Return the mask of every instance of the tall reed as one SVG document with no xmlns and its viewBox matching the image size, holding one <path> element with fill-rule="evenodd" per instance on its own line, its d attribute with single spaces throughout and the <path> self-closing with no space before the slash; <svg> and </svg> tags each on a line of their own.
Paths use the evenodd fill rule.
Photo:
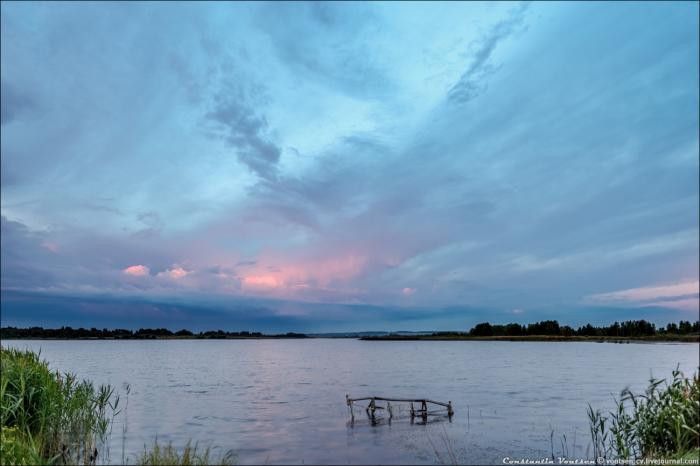
<svg viewBox="0 0 700 466">
<path fill-rule="evenodd" d="M 52 372 L 38 354 L 28 351 L 0 348 L 0 421 L 2 440 L 0 448 L 0 458 L 3 464 L 68 464 L 95 465 L 106 440 L 106 434 L 112 418 L 116 415 L 119 399 L 111 386 L 103 385 L 97 387 L 88 381 L 79 381 L 74 375 Z"/>
<path fill-rule="evenodd" d="M 652 378 L 648 387 L 643 394 L 635 394 L 628 389 L 623 390 L 619 399 L 615 399 L 616 409 L 606 415 L 588 405 L 588 414 L 595 458 L 637 459 L 642 458 L 677 458 L 700 448 L 700 379 L 697 373 L 691 378 L 685 378 L 677 368 L 670 382 Z"/>
<path fill-rule="evenodd" d="M 193 466 L 216 465 L 227 466 L 236 464 L 236 456 L 233 451 L 229 450 L 215 460 L 211 459 L 211 448 L 200 449 L 196 442 L 193 446 L 190 441 L 186 445 L 180 452 L 170 444 L 164 445 L 160 444 L 156 438 L 152 447 L 149 449 L 144 448 L 144 452 L 139 459 L 138 464 L 145 466 Z"/>
</svg>

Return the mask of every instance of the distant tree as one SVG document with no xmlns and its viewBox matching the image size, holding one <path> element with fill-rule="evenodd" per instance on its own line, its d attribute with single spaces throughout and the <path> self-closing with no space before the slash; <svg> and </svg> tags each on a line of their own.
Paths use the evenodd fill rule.
<svg viewBox="0 0 700 466">
<path fill-rule="evenodd" d="M 692 324 L 688 321 L 680 321 L 678 326 L 680 335 L 681 334 L 688 334 L 692 332 L 693 328 Z"/>
<path fill-rule="evenodd" d="M 559 323 L 555 320 L 549 320 L 527 325 L 527 335 L 560 335 L 560 328 Z"/>
<path fill-rule="evenodd" d="M 581 327 L 577 330 L 577 334 L 581 336 L 596 336 L 596 330 L 590 323 L 586 325 Z"/>
<path fill-rule="evenodd" d="M 572 327 L 568 326 L 564 326 L 560 328 L 561 332 L 561 335 L 567 337 L 572 336 L 575 334 L 575 330 Z"/>
<path fill-rule="evenodd" d="M 486 322 L 484 323 L 480 323 L 478 324 L 470 330 L 470 335 L 475 336 L 493 336 L 493 329 L 490 323 Z"/>
<path fill-rule="evenodd" d="M 620 336 L 620 325 L 616 320 L 613 325 L 607 328 L 606 332 L 605 332 L 607 336 L 613 336 L 617 337 Z"/>
</svg>

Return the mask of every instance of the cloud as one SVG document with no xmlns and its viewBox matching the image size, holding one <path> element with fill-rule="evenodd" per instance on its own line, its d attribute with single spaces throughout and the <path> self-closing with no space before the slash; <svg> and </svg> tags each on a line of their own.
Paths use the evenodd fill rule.
<svg viewBox="0 0 700 466">
<path fill-rule="evenodd" d="M 402 294 L 406 296 L 410 296 L 414 294 L 416 291 L 416 289 L 414 288 L 406 287 L 402 289 Z"/>
<path fill-rule="evenodd" d="M 385 97 L 390 92 L 392 80 L 391 71 L 376 52 L 381 43 L 376 40 L 383 32 L 385 26 L 373 7 L 369 5 L 357 4 L 350 8 L 332 3 L 306 2 L 302 3 L 265 4 L 258 12 L 257 23 L 271 41 L 278 58 L 304 80 L 311 80 L 334 92 L 341 92 L 351 97 L 370 99 Z"/>
<path fill-rule="evenodd" d="M 588 297 L 591 302 L 610 304 L 636 305 L 639 306 L 654 306 L 665 307 L 684 310 L 698 310 L 698 295 L 700 295 L 700 283 L 697 279 L 677 283 L 661 285 L 655 285 L 635 288 L 605 293 L 595 294 Z"/>
<path fill-rule="evenodd" d="M 225 94 L 218 97 L 213 110 L 206 115 L 207 120 L 215 123 L 220 135 L 236 153 L 238 160 L 263 179 L 275 179 L 277 174 L 277 165 L 280 159 L 281 150 L 271 139 L 267 133 L 268 123 L 266 118 L 258 114 L 245 102 L 243 93 L 239 90 L 228 90 Z"/>
<path fill-rule="evenodd" d="M 521 2 L 519 6 L 515 8 L 507 19 L 500 21 L 490 28 L 490 30 L 477 40 L 471 43 L 470 48 L 474 51 L 470 54 L 471 63 L 458 80 L 448 92 L 448 99 L 452 102 L 459 104 L 464 104 L 472 100 L 480 94 L 486 87 L 485 79 L 494 71 L 494 66 L 490 63 L 490 59 L 500 43 L 518 31 L 522 25 L 529 2 Z"/>
<path fill-rule="evenodd" d="M 603 301 L 645 301 L 673 297 L 682 297 L 700 293 L 700 283 L 697 279 L 683 282 L 666 285 L 654 286 L 649 286 L 618 291 L 593 295 L 592 298 Z"/>
<path fill-rule="evenodd" d="M 142 265 L 131 265 L 122 270 L 124 274 L 136 277 L 140 277 L 149 275 L 150 271 L 149 267 Z"/>
<path fill-rule="evenodd" d="M 57 243 L 49 241 L 45 241 L 41 243 L 41 247 L 42 247 L 54 253 L 58 253 L 60 249 L 59 245 Z"/>
<path fill-rule="evenodd" d="M 174 267 L 169 269 L 165 271 L 157 273 L 157 276 L 162 277 L 168 277 L 175 280 L 181 279 L 192 273 L 179 266 Z"/>
<path fill-rule="evenodd" d="M 14 86 L 7 82 L 3 79 L 0 83 L 0 93 L 1 97 L 0 102 L 0 124 L 4 125 L 14 120 L 23 113 L 31 109 L 35 106 L 33 99 L 26 94 L 21 92 Z"/>
<path fill-rule="evenodd" d="M 391 6 L 378 3 L 285 4 L 281 16 L 276 6 L 256 3 L 210 4 L 203 8 L 162 4 L 101 5 L 83 9 L 67 3 L 56 5 L 2 3 L 2 86 L 18 85 L 16 94 L 41 103 L 41 118 L 29 118 L 31 108 L 11 105 L 2 139 L 2 289 L 194 302 L 207 295 L 222 305 L 252 299 L 276 299 L 265 315 L 320 316 L 317 306 L 347 306 L 333 316 L 342 319 L 377 305 L 398 322 L 448 307 L 454 323 L 462 315 L 521 317 L 510 310 L 522 308 L 534 320 L 542 309 L 586 315 L 602 304 L 586 301 L 587 296 L 698 280 L 698 65 L 697 4 L 650 4 L 645 10 L 625 2 L 608 5 L 604 15 L 595 3 L 538 3 L 485 9 L 478 3 L 449 3 L 439 10 L 420 3 Z M 669 296 L 639 302 L 638 315 L 669 312 L 695 297 Z M 612 307 L 633 315 L 634 302 L 608 298 Z M 150 268 L 136 278 L 123 270 L 131 264 Z M 43 18 L 40 30 L 28 26 L 35 17 Z M 478 96 L 478 105 L 452 105 Z M 650 17 L 659 18 L 658 28 L 648 28 Z"/>
<path fill-rule="evenodd" d="M 693 312 L 697 314 L 700 309 L 700 299 L 696 297 L 696 298 L 681 299 L 669 300 L 663 300 L 647 303 L 641 304 L 646 307 L 659 307 L 663 308 L 676 309 L 682 311 Z"/>
</svg>

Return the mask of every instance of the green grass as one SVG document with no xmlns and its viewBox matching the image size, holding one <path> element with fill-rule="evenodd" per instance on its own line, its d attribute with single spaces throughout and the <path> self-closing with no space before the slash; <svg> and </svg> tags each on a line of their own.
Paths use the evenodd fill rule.
<svg viewBox="0 0 700 466">
<path fill-rule="evenodd" d="M 105 441 L 110 421 L 116 413 L 118 399 L 110 386 L 103 385 L 98 387 L 87 381 L 78 381 L 74 375 L 52 372 L 38 354 L 28 351 L 0 348 L 0 425 L 1 429 L 0 460 L 1 464 L 77 464 L 86 465 L 95 464 Z"/>
<path fill-rule="evenodd" d="M 138 464 L 145 466 L 201 466 L 214 464 L 224 466 L 232 465 L 236 464 L 236 455 L 230 450 L 215 460 L 211 460 L 211 448 L 199 449 L 197 444 L 192 445 L 189 441 L 183 450 L 179 451 L 172 446 L 172 444 L 162 445 L 156 440 L 150 449 L 144 449 L 144 452 L 139 459 Z"/>
<path fill-rule="evenodd" d="M 634 394 L 628 389 L 623 390 L 620 397 L 616 402 L 616 410 L 606 416 L 589 405 L 588 412 L 592 440 L 595 457 L 626 459 L 653 458 L 697 458 L 697 452 L 700 447 L 700 379 L 697 374 L 690 378 L 685 378 L 680 371 L 675 370 L 671 381 L 652 379 L 644 394 Z"/>
</svg>

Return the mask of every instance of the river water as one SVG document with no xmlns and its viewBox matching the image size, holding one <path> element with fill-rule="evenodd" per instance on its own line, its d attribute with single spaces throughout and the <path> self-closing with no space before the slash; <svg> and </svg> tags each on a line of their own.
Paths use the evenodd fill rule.
<svg viewBox="0 0 700 466">
<path fill-rule="evenodd" d="M 52 368 L 72 372 L 83 378 L 114 385 L 126 401 L 125 382 L 131 386 L 127 408 L 115 419 L 109 453 L 112 463 L 134 462 L 144 446 L 156 439 L 182 447 L 189 439 L 214 448 L 214 453 L 234 449 L 240 464 L 432 464 L 437 463 L 502 464 L 503 458 L 541 458 L 565 455 L 570 458 L 590 457 L 586 404 L 610 410 L 614 396 L 627 386 L 642 392 L 651 376 L 668 379 L 677 365 L 688 375 L 698 370 L 698 344 L 549 342 L 441 341 L 362 341 L 350 339 L 309 339 L 301 340 L 16 341 L 5 341 L 2 345 L 39 350 Z M 374 396 L 417 398 L 452 401 L 455 413 L 451 421 L 442 417 L 431 418 L 427 424 L 411 423 L 405 404 L 392 420 L 372 423 L 362 409 L 357 409 L 352 423 L 344 395 L 353 397 Z"/>
</svg>

